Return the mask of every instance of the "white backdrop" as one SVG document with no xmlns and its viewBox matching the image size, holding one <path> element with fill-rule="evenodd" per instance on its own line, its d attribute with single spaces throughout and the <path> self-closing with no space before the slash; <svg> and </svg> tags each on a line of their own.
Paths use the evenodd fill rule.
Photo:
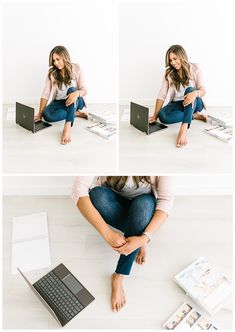
<svg viewBox="0 0 235 332">
<path fill-rule="evenodd" d="M 232 88 L 232 68 L 233 61 L 234 27 L 232 27 L 232 1 L 226 0 L 138 0 L 134 1 L 126 0 L 120 2 L 119 19 L 120 63 L 120 104 L 126 104 L 132 100 L 141 101 L 150 105 L 154 103 L 161 85 L 162 77 L 165 70 L 165 53 L 172 44 L 180 44 L 185 48 L 190 62 L 198 63 L 202 69 L 205 83 L 207 87 L 207 106 L 230 106 L 234 97 L 234 92 Z"/>
<path fill-rule="evenodd" d="M 59 45 L 65 46 L 71 55 L 72 61 L 80 63 L 83 69 L 88 90 L 87 102 L 116 102 L 117 76 L 117 8 L 115 0 L 72 0 L 56 1 L 52 0 L 42 1 L 6 1 L 3 5 L 3 103 L 11 103 L 17 100 L 34 103 L 39 101 L 48 67 L 48 59 L 49 53 L 54 46 Z"/>
<path fill-rule="evenodd" d="M 3 195 L 71 195 L 71 189 L 74 177 L 70 176 L 5 176 L 3 179 Z M 219 175 L 221 176 L 214 175 L 210 176 L 194 175 L 184 176 L 175 176 L 175 191 L 176 195 L 232 195 L 232 176 L 228 175 Z"/>
</svg>

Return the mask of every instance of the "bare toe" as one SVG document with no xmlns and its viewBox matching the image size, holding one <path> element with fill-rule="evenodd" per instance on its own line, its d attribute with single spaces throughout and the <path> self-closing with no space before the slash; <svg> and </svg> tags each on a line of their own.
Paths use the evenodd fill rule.
<svg viewBox="0 0 235 332">
<path fill-rule="evenodd" d="M 71 142 L 70 129 L 70 127 L 69 126 L 65 126 L 63 130 L 63 132 L 61 138 L 61 144 L 65 145 Z"/>
<path fill-rule="evenodd" d="M 177 138 L 176 143 L 176 147 L 179 148 L 180 148 L 187 145 L 187 141 L 186 132 L 182 132 L 180 131 Z"/>
</svg>

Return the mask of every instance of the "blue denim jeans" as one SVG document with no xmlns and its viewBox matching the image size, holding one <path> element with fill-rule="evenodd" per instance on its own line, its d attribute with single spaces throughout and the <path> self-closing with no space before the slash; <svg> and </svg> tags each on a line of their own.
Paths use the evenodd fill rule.
<svg viewBox="0 0 235 332">
<path fill-rule="evenodd" d="M 65 106 L 66 99 L 59 100 L 55 100 L 48 105 L 43 113 L 43 117 L 46 121 L 50 122 L 54 122 L 64 120 L 67 122 L 71 122 L 71 127 L 73 124 L 76 110 L 82 110 L 85 105 L 84 99 L 82 97 L 78 97 L 76 103 L 76 107 L 73 102 L 70 106 Z M 77 88 L 72 87 L 70 87 L 67 91 L 67 95 L 77 90 L 75 89 Z"/>
<path fill-rule="evenodd" d="M 195 112 L 201 112 L 203 108 L 203 102 L 201 98 L 197 97 L 194 102 L 194 105 L 190 104 L 184 107 L 183 105 L 183 101 L 170 102 L 165 106 L 161 109 L 158 115 L 159 118 L 162 123 L 169 124 L 181 122 L 184 123 L 188 123 L 188 128 L 189 128 Z M 184 95 L 195 90 L 195 89 L 191 87 L 187 87 L 185 91 Z"/>
<path fill-rule="evenodd" d="M 137 236 L 141 235 L 152 218 L 155 211 L 156 203 L 156 198 L 151 194 L 143 194 L 136 197 L 131 200 L 122 197 L 109 188 L 104 186 L 97 186 L 90 190 L 89 195 L 93 205 L 99 212 L 107 224 L 108 224 L 124 233 L 124 237 Z M 140 248 L 139 248 L 127 256 L 123 255 L 120 255 L 115 272 L 120 274 L 129 275 L 136 255 Z"/>
</svg>

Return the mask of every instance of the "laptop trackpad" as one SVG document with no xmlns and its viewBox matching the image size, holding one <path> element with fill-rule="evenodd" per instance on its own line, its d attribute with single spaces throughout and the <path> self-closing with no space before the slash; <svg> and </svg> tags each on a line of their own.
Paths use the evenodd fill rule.
<svg viewBox="0 0 235 332">
<path fill-rule="evenodd" d="M 88 304 L 94 300 L 94 298 L 87 290 L 83 288 L 77 295 L 76 293 L 76 296 L 78 299 L 83 305 L 83 306 L 87 306 Z"/>
</svg>

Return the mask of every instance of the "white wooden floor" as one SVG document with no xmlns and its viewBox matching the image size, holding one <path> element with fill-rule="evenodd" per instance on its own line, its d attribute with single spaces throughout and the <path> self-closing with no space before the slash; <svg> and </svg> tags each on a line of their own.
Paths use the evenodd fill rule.
<svg viewBox="0 0 235 332">
<path fill-rule="evenodd" d="M 90 132 L 85 129 L 90 121 L 80 118 L 76 118 L 71 133 L 73 141 L 65 146 L 60 144 L 60 139 L 64 123 L 64 121 L 53 123 L 51 127 L 34 134 L 15 124 L 15 121 L 6 121 L 6 112 L 9 105 L 5 105 L 3 109 L 4 110 L 3 119 L 3 169 L 4 173 L 22 173 L 27 174 L 38 173 L 42 174 L 49 173 L 68 173 L 72 174 L 83 173 L 116 173 L 117 170 L 116 157 L 117 152 L 116 147 L 116 137 L 112 137 L 108 140 Z M 99 109 L 109 110 L 115 113 L 115 104 L 93 104 L 89 106 L 88 110 Z"/>
<path fill-rule="evenodd" d="M 60 328 L 44 307 L 31 291 L 20 275 L 11 275 L 11 231 L 12 217 L 44 211 L 48 212 L 48 219 L 52 267 L 62 262 L 73 272 L 95 297 L 95 301 L 91 304 L 66 326 L 65 329 L 160 329 L 163 323 L 183 301 L 190 301 L 181 289 L 173 280 L 174 275 L 196 258 L 203 256 L 225 273 L 228 278 L 232 278 L 232 200 L 230 196 L 177 196 L 171 216 L 155 236 L 149 247 L 149 255 L 147 263 L 143 267 L 133 266 L 132 275 L 126 279 L 125 286 L 128 305 L 119 313 L 113 313 L 110 308 L 109 300 L 110 294 L 110 276 L 114 269 L 118 258 L 117 254 L 112 251 L 89 224 L 79 214 L 69 197 L 38 196 L 32 197 L 9 196 L 4 198 L 3 205 L 4 209 L 3 218 L 3 329 L 55 329 Z M 229 305 L 212 318 L 213 322 L 221 329 L 232 329 L 232 314 L 231 309 Z M 27 272 L 28 277 L 33 282 L 48 270 Z"/>
<path fill-rule="evenodd" d="M 180 124 L 170 124 L 166 130 L 148 135 L 145 134 L 131 126 L 128 121 L 120 121 L 120 133 L 119 150 L 120 172 L 138 173 L 139 174 L 143 172 L 152 173 L 186 173 L 190 174 L 203 173 L 232 173 L 232 145 L 219 140 L 203 132 L 203 129 L 211 125 L 196 120 L 192 122 L 190 130 L 188 132 L 188 145 L 183 148 L 176 148 L 175 144 Z M 217 108 L 212 109 L 218 111 L 231 112 L 230 108 L 223 109 Z M 123 110 L 129 108 L 128 107 L 121 107 L 120 112 L 122 115 Z"/>
</svg>

